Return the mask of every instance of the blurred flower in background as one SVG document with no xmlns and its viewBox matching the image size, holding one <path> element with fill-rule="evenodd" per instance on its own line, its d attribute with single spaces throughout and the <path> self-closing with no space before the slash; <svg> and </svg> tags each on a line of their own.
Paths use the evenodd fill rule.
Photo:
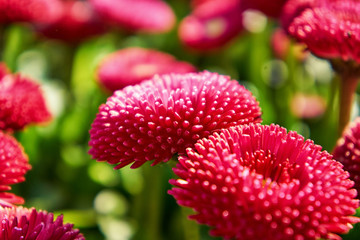
<svg viewBox="0 0 360 240">
<path fill-rule="evenodd" d="M 287 0 L 271 0 L 273 1 L 265 0 L 238 0 L 242 2 L 241 3 L 243 10 L 250 9 L 258 10 L 270 17 L 277 18 L 280 16 L 283 6 Z"/>
<path fill-rule="evenodd" d="M 15 22 L 24 22 L 43 23 L 50 22 L 54 20 L 59 16 L 62 9 L 61 6 L 61 2 L 58 0 L 0 0 L 0 24 Z"/>
<path fill-rule="evenodd" d="M 84 236 L 80 234 L 78 229 L 73 229 L 73 224 L 63 223 L 63 216 L 57 217 L 54 221 L 54 215 L 45 211 L 38 211 L 33 208 L 29 209 L 21 207 L 7 208 L 0 207 L 0 222 L 1 220 L 0 229 L 0 238 L 5 240 L 9 239 L 16 240 L 26 239 L 51 240 L 59 239 L 64 240 L 85 240 Z"/>
<path fill-rule="evenodd" d="M 306 44 L 298 43 L 292 44 L 290 36 L 286 34 L 286 32 L 281 28 L 276 28 L 273 33 L 271 37 L 271 44 L 273 51 L 274 54 L 277 58 L 285 60 L 289 55 L 290 54 L 295 57 L 298 61 L 303 61 L 308 57 L 309 53 L 306 48 Z"/>
<path fill-rule="evenodd" d="M 93 6 L 103 20 L 114 26 L 124 29 L 131 32 L 138 31 L 149 33 L 161 33 L 170 31 L 174 27 L 175 21 L 175 16 L 170 6 L 165 2 L 161 0 L 90 0 Z"/>
<path fill-rule="evenodd" d="M 43 24 L 39 26 L 37 30 L 44 36 L 50 38 L 57 39 L 72 43 L 77 43 L 94 36 L 104 33 L 106 29 L 105 25 L 100 21 L 89 2 L 85 1 L 75 0 L 70 1 L 63 1 L 60 16 L 54 21 L 48 24 Z"/>
<path fill-rule="evenodd" d="M 305 119 L 310 118 L 314 118 L 321 117 L 324 113 L 326 109 L 326 103 L 325 99 L 318 95 L 314 94 L 313 94 L 296 93 L 292 98 L 290 104 L 291 111 L 296 117 Z"/>
<path fill-rule="evenodd" d="M 17 196 L 11 193 L 5 192 L 11 190 L 10 185 L 22 182 L 25 180 L 24 176 L 27 171 L 32 168 L 28 162 L 28 156 L 24 152 L 24 150 L 20 143 L 19 144 L 15 138 L 0 131 L 0 206 L 12 206 L 12 204 L 23 204 L 24 202 L 23 198 Z"/>
<path fill-rule="evenodd" d="M 195 214 L 189 217 L 202 224 L 206 224 L 212 227 L 211 235 L 231 239 L 316 239 L 323 238 L 338 239 L 337 234 L 346 233 L 351 227 L 352 223 L 360 222 L 360 218 L 352 217 L 360 203 L 356 198 L 356 190 L 351 188 L 354 183 L 348 179 L 349 176 L 340 163 L 332 159 L 332 156 L 309 140 L 304 141 L 303 137 L 295 132 L 289 132 L 284 128 L 274 125 L 249 124 L 226 129 L 198 141 L 193 148 L 187 148 L 187 156 L 180 156 L 179 162 L 173 170 L 180 177 L 169 181 L 176 187 L 168 192 L 174 196 L 178 204 L 195 209 Z"/>
<path fill-rule="evenodd" d="M 148 49 L 136 47 L 131 47 L 119 50 L 106 56 L 100 63 L 97 70 L 97 77 L 100 85 L 112 92 L 129 85 L 134 85 L 151 78 L 156 74 L 177 73 L 183 73 L 194 72 L 197 70 L 190 63 L 178 61 L 172 55 L 152 49 Z"/>
<path fill-rule="evenodd" d="M 193 49 L 205 51 L 213 49 L 217 49 L 228 43 L 238 35 L 243 30 L 242 19 L 242 14 L 239 1 L 237 0 L 212 0 L 210 1 L 206 1 L 196 6 L 192 13 L 181 21 L 178 31 L 179 37 L 183 44 Z"/>
<path fill-rule="evenodd" d="M 48 122 L 51 118 L 51 115 L 47 108 L 46 104 L 39 85 L 20 74 L 7 74 L 0 79 L 0 129 L 10 131 L 20 130 L 29 124 Z"/>
<path fill-rule="evenodd" d="M 130 164 L 132 168 L 136 168 L 148 161 L 154 160 L 153 165 L 170 160 L 175 153 L 183 154 L 186 148 L 192 146 L 197 140 L 225 127 L 253 122 L 260 122 L 261 111 L 258 103 L 251 93 L 236 81 L 230 79 L 230 77 L 204 71 L 200 73 L 178 74 L 156 76 L 149 81 L 145 81 L 138 85 L 130 86 L 114 93 L 100 108 L 90 130 L 90 154 L 99 161 L 106 161 L 112 164 L 117 164 L 117 169 Z"/>
</svg>

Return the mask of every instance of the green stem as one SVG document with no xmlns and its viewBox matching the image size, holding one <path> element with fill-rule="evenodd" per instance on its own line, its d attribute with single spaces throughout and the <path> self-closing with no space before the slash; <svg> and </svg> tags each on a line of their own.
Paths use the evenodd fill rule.
<svg viewBox="0 0 360 240">
<path fill-rule="evenodd" d="M 183 207 L 181 207 L 182 215 L 183 215 L 182 218 L 183 223 L 184 233 L 185 240 L 200 240 L 200 230 L 199 225 L 197 222 L 188 219 L 188 216 L 194 214 L 194 213 L 191 209 Z"/>
<path fill-rule="evenodd" d="M 153 166 L 153 167 L 143 165 L 142 169 L 144 173 L 145 183 L 143 191 L 141 195 L 139 196 L 141 201 L 141 210 L 138 221 L 139 221 L 139 229 L 137 234 L 136 239 L 149 240 L 155 239 L 160 240 L 162 239 L 161 232 L 161 222 L 163 201 L 164 197 L 165 191 L 163 184 L 164 169 L 160 166 Z"/>
<path fill-rule="evenodd" d="M 359 78 L 355 77 L 352 75 L 348 75 L 342 74 L 344 75 L 341 75 L 340 87 L 339 92 L 340 90 L 340 100 L 339 105 L 340 103 L 339 117 L 338 134 L 341 135 L 344 129 L 349 122 L 350 120 L 352 107 L 356 90 L 359 80 Z"/>
</svg>

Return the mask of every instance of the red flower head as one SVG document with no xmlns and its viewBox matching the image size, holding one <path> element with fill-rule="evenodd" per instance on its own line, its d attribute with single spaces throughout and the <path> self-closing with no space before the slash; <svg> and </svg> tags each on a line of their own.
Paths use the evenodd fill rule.
<svg viewBox="0 0 360 240">
<path fill-rule="evenodd" d="M 359 15 L 360 9 L 360 2 L 352 0 L 330 0 L 326 1 L 322 0 L 315 3 L 307 3 L 312 7 L 305 7 L 301 5 L 300 9 L 295 16 L 287 29 L 290 34 L 299 41 L 305 43 L 311 52 L 319 57 L 329 59 L 341 59 L 345 61 L 352 60 L 360 62 L 360 49 L 357 47 L 360 43 L 360 19 Z M 291 4 L 291 0 L 288 4 Z M 287 23 L 284 24 L 286 27 Z"/>
<path fill-rule="evenodd" d="M 90 131 L 90 154 L 96 159 L 114 164 L 118 164 L 117 169 L 132 163 L 132 168 L 139 167 L 147 161 L 155 160 L 152 165 L 167 161 L 176 153 L 181 154 L 185 152 L 186 147 L 192 146 L 198 139 L 207 136 L 212 132 L 226 127 L 253 122 L 260 122 L 261 111 L 258 103 L 251 93 L 237 82 L 228 77 L 208 72 L 199 73 L 175 74 L 156 76 L 150 80 L 145 81 L 138 85 L 130 86 L 116 92 L 108 99 L 106 104 L 101 105 Z"/>
<path fill-rule="evenodd" d="M 183 19 L 179 27 L 179 36 L 181 40 L 186 46 L 199 50 L 207 50 L 219 48 L 227 43 L 239 34 L 243 30 L 242 19 L 242 13 L 240 8 L 240 4 L 238 0 L 229 0 L 225 1 L 221 0 L 215 1 L 207 1 L 196 7 L 192 14 Z"/>
<path fill-rule="evenodd" d="M 59 240 L 85 240 L 84 236 L 80 234 L 78 229 L 73 229 L 73 224 L 68 223 L 64 224 L 62 215 L 58 216 L 54 222 L 54 217 L 53 213 L 48 213 L 45 211 L 38 211 L 33 208 L 29 209 L 21 207 L 5 208 L 0 207 L 0 239 L 7 240 L 9 239 L 14 240 Z"/>
<path fill-rule="evenodd" d="M 303 137 L 294 132 L 287 133 L 286 129 L 275 125 L 266 126 L 258 124 L 250 124 L 241 126 L 230 127 L 201 140 L 196 143 L 194 148 L 187 148 L 187 156 L 180 156 L 178 166 L 172 170 L 181 178 L 169 182 L 177 187 L 168 192 L 174 196 L 179 204 L 185 206 L 193 208 L 197 213 L 190 218 L 213 227 L 210 234 L 228 239 L 298 240 L 303 239 L 333 238 L 342 239 L 335 234 L 348 232 L 352 223 L 359 222 L 359 218 L 351 216 L 359 205 L 356 195 L 356 190 L 351 188 L 354 183 L 348 179 L 349 175 L 342 167 L 340 163 L 332 159 L 332 156 L 309 140 L 304 141 Z"/>
<path fill-rule="evenodd" d="M 95 15 L 92 6 L 88 2 L 77 0 L 74 0 L 63 2 L 62 14 L 57 20 L 49 24 L 41 26 L 38 29 L 43 35 L 49 38 L 59 39 L 68 42 L 80 42 L 88 38 L 102 33 L 105 31 L 105 27 Z"/>
<path fill-rule="evenodd" d="M 18 74 L 13 75 L 9 74 L 0 79 L 0 130 L 6 130 L 11 131 L 23 129 L 27 125 L 31 123 L 41 123 L 50 120 L 51 116 L 47 109 L 43 96 L 38 84 Z"/>
<path fill-rule="evenodd" d="M 270 17 L 277 18 L 280 16 L 283 6 L 287 0 L 270 0 L 272 1 L 266 0 L 242 0 L 242 6 L 244 10 L 249 9 L 253 9 L 258 10 Z"/>
<path fill-rule="evenodd" d="M 299 16 L 303 11 L 314 6 L 316 2 L 316 1 L 320 1 L 322 0 L 286 0 L 288 1 L 284 4 L 281 16 L 281 22 L 285 31 L 287 31 L 290 24 L 291 24 L 295 17 Z"/>
<path fill-rule="evenodd" d="M 158 33 L 167 32 L 172 29 L 175 23 L 175 16 L 171 8 L 164 2 L 160 0 L 90 0 L 95 9 L 104 20 L 121 27 L 130 31 L 140 31 L 150 33 Z"/>
<path fill-rule="evenodd" d="M 344 165 L 344 169 L 350 173 L 350 177 L 355 183 L 355 187 L 360 194 L 360 117 L 358 117 L 350 124 L 347 127 L 344 131 L 342 137 L 338 141 L 336 146 L 333 151 L 333 157 Z"/>
<path fill-rule="evenodd" d="M 59 16 L 61 9 L 61 4 L 59 0 L 0 0 L 0 23 L 19 22 L 29 22 L 44 23 L 49 22 L 55 19 Z"/>
<path fill-rule="evenodd" d="M 195 67 L 188 63 L 178 61 L 171 55 L 163 52 L 135 47 L 130 47 L 132 48 L 123 49 L 109 55 L 102 61 L 98 69 L 97 73 L 99 81 L 104 87 L 113 92 L 126 86 L 137 84 L 146 79 L 150 79 L 154 74 L 177 73 L 181 73 L 196 72 Z"/>
<path fill-rule="evenodd" d="M 31 167 L 28 162 L 28 157 L 24 152 L 22 147 L 11 135 L 7 135 L 0 131 L 0 206 L 11 206 L 11 204 L 23 204 L 24 200 L 21 198 L 10 193 L 4 192 L 12 189 L 9 185 L 14 184 L 21 182 L 25 180 L 24 176 L 27 171 L 31 169 Z"/>
</svg>

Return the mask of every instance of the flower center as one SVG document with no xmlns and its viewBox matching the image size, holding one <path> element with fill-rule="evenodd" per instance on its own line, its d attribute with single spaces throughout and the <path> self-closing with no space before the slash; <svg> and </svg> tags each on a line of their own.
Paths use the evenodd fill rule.
<svg viewBox="0 0 360 240">
<path fill-rule="evenodd" d="M 240 159 L 240 164 L 251 169 L 256 171 L 256 173 L 263 175 L 264 179 L 269 178 L 273 181 L 280 183 L 287 183 L 291 181 L 294 177 L 294 173 L 300 166 L 295 163 L 290 163 L 288 158 L 287 160 L 281 162 L 277 161 L 276 156 L 269 151 L 258 150 L 253 153 L 246 153 L 244 158 Z"/>
</svg>

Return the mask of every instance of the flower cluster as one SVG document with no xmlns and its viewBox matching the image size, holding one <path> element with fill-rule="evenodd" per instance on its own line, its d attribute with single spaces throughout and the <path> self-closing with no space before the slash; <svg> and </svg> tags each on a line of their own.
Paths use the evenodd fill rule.
<svg viewBox="0 0 360 240">
<path fill-rule="evenodd" d="M 30 123 L 38 123 L 48 121 L 51 116 L 46 107 L 42 93 L 38 84 L 26 78 L 19 74 L 11 74 L 5 63 L 0 63 L 0 240 L 83 240 L 85 239 L 78 229 L 73 229 L 73 224 L 64 224 L 62 216 L 57 217 L 55 221 L 53 214 L 45 211 L 37 211 L 34 209 L 27 209 L 20 206 L 16 206 L 13 204 L 24 204 L 24 199 L 6 191 L 12 190 L 10 185 L 25 181 L 24 175 L 32 168 L 28 161 L 28 157 L 25 153 L 23 148 L 14 137 L 2 131 L 4 130 L 11 132 L 21 130 Z"/>
<path fill-rule="evenodd" d="M 356 190 L 351 188 L 354 182 L 348 179 L 349 175 L 342 167 L 340 163 L 332 159 L 331 155 L 324 151 L 317 145 L 294 132 L 287 133 L 286 129 L 275 125 L 266 126 L 257 124 L 250 124 L 226 129 L 198 141 L 193 148 L 187 148 L 187 155 L 179 157 L 179 162 L 174 171 L 180 178 L 169 182 L 177 187 L 169 191 L 177 200 L 180 205 L 193 208 L 197 214 L 190 216 L 200 223 L 212 226 L 211 234 L 229 239 L 301 239 L 336 238 L 336 234 L 347 232 L 353 223 L 359 222 L 360 219 L 351 216 L 359 205 L 359 201 L 355 200 Z"/>
<path fill-rule="evenodd" d="M 130 86 L 116 92 L 108 99 L 106 104 L 101 105 L 90 131 L 90 154 L 99 161 L 106 161 L 112 164 L 118 164 L 116 168 L 120 168 L 131 163 L 133 168 L 139 167 L 147 161 L 155 160 L 153 164 L 167 161 L 176 153 L 180 154 L 184 153 L 186 148 L 191 146 L 199 139 L 206 136 L 219 129 L 235 125 L 261 121 L 260 117 L 261 113 L 258 103 L 249 91 L 237 82 L 228 77 L 208 72 L 176 74 L 157 76 L 138 85 Z"/>
</svg>

